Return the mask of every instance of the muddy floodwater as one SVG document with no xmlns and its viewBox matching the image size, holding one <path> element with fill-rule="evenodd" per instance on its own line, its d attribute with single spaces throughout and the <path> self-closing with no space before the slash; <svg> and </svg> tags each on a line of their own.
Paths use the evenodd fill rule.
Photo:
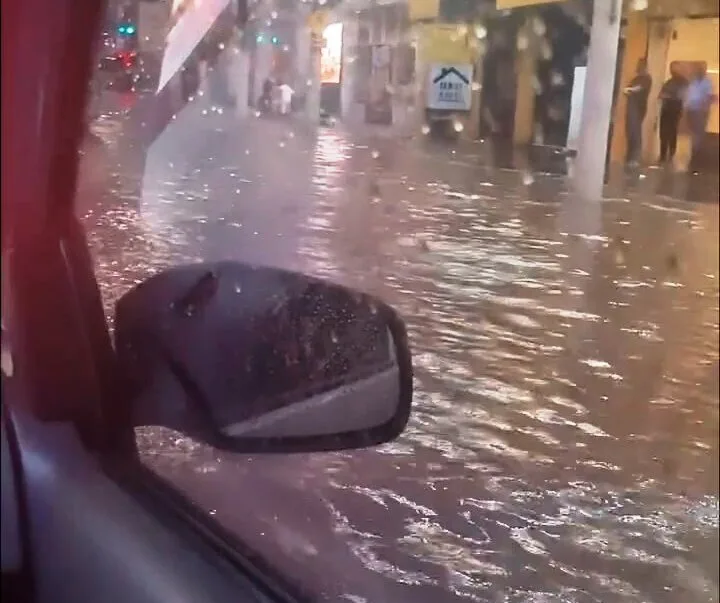
<svg viewBox="0 0 720 603">
<path fill-rule="evenodd" d="M 139 127 L 127 114 L 101 117 L 85 154 L 78 207 L 87 226 L 109 311 L 119 295 L 154 271 L 179 262 L 226 258 L 265 263 L 309 272 L 377 294 L 401 311 L 410 332 L 415 364 L 415 407 L 409 428 L 399 440 L 376 449 L 345 453 L 251 458 L 217 453 L 177 434 L 147 429 L 138 434 L 145 461 L 261 555 L 311 600 L 380 603 L 707 603 L 718 601 L 718 181 L 692 185 L 656 170 L 612 180 L 601 203 L 587 204 L 568 192 L 564 175 L 526 166 L 511 170 L 490 165 L 478 154 L 415 141 L 355 136 L 338 126 L 313 133 L 296 124 L 251 119 L 240 124 L 221 115 L 197 115 L 149 148 L 135 142 Z"/>
</svg>

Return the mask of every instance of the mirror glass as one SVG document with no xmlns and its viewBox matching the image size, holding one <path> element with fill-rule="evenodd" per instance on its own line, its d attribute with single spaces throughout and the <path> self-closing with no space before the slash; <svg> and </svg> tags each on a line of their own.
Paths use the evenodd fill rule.
<svg viewBox="0 0 720 603">
<path fill-rule="evenodd" d="M 394 311 L 375 297 L 298 273 L 230 262 L 173 269 L 150 279 L 126 295 L 118 304 L 116 316 L 116 343 L 124 377 L 134 392 L 136 424 L 158 424 L 192 430 L 202 425 L 220 437 L 241 440 L 296 439 L 350 437 L 361 434 L 375 441 L 393 438 L 405 424 L 409 410 L 411 381 L 409 359 L 403 324 Z M 385 435 L 370 432 L 383 427 Z M 338 442 L 335 447 L 348 447 L 347 442 Z"/>
</svg>

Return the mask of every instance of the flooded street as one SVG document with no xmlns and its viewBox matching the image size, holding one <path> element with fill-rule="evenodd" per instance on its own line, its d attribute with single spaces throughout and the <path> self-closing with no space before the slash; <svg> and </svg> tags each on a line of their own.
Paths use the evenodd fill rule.
<svg viewBox="0 0 720 603">
<path fill-rule="evenodd" d="M 705 603 L 718 601 L 718 357 L 718 180 L 687 192 L 676 178 L 651 170 L 641 178 L 614 177 L 601 204 L 588 204 L 568 193 L 564 175 L 527 167 L 507 169 L 490 166 L 480 145 L 476 154 L 415 141 L 349 134 L 338 127 L 311 132 L 296 123 L 257 119 L 242 123 L 199 107 L 180 128 L 170 128 L 145 154 L 137 140 L 142 125 L 121 114 L 100 119 L 84 155 L 78 209 L 86 224 L 109 314 L 117 297 L 155 271 L 183 261 L 233 259 L 298 269 L 373 292 L 398 309 L 408 324 L 414 356 L 416 395 L 410 427 L 396 443 L 358 452 L 250 458 L 219 453 L 174 434 L 150 429 L 138 434 L 145 461 L 244 542 L 309 600 L 379 603 L 590 603 Z"/>
</svg>

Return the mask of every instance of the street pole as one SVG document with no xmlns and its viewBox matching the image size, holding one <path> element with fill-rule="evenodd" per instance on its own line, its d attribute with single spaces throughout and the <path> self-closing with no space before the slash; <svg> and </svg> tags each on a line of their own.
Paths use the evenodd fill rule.
<svg viewBox="0 0 720 603">
<path fill-rule="evenodd" d="M 578 138 L 578 153 L 573 165 L 572 184 L 574 191 L 578 197 L 585 200 L 598 201 L 602 198 L 605 174 L 609 131 L 612 116 L 614 87 L 621 20 L 622 0 L 594 0 L 584 95 L 582 109 L 580 131 Z"/>
</svg>

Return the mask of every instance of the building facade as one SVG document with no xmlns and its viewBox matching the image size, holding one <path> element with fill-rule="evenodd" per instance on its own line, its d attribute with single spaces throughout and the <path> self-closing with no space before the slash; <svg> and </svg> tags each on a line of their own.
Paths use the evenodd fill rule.
<svg viewBox="0 0 720 603">
<path fill-rule="evenodd" d="M 705 63 L 716 94 L 720 88 L 718 77 L 720 66 L 718 43 L 720 32 L 719 8 L 717 0 L 701 0 L 685 3 L 656 0 L 648 5 L 647 10 L 630 12 L 625 17 L 621 43 L 622 52 L 619 61 L 620 81 L 627 82 L 631 77 L 638 59 L 646 57 L 652 82 L 647 115 L 643 124 L 643 161 L 654 162 L 659 154 L 659 107 L 658 96 L 663 83 L 669 77 L 671 63 L 676 62 L 687 65 L 697 62 Z M 611 156 L 612 161 L 622 161 L 626 149 L 625 128 L 625 98 L 619 85 L 616 95 Z M 716 171 L 718 167 L 720 121 L 717 102 L 712 108 L 708 125 L 703 162 Z M 689 160 L 690 148 L 688 131 L 681 125 L 676 161 L 678 169 L 684 169 Z"/>
</svg>

